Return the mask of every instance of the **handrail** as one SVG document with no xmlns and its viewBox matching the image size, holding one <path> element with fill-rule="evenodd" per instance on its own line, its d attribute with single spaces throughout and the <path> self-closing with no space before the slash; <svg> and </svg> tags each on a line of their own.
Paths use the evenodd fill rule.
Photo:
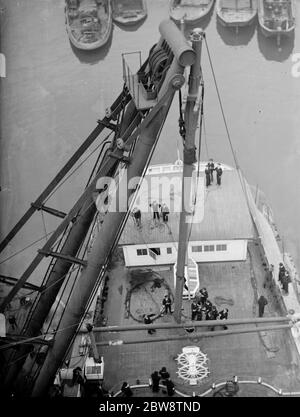
<svg viewBox="0 0 300 417">
<path fill-rule="evenodd" d="M 251 385 L 255 384 L 263 386 L 274 392 L 279 396 L 300 396 L 300 391 L 283 392 L 283 389 L 279 389 L 266 382 L 263 381 L 261 377 L 259 377 L 255 380 L 239 380 L 235 376 L 235 380 L 238 384 Z M 217 389 L 225 386 L 229 382 L 227 381 L 216 383 L 212 383 L 211 387 L 205 391 L 201 393 L 195 393 L 194 391 L 192 395 L 184 393 L 176 389 L 175 388 L 175 393 L 182 397 L 204 397 L 211 393 L 216 392 Z M 151 388 L 149 384 L 136 384 L 129 387 L 133 389 Z M 120 390 L 113 394 L 113 397 L 118 397 L 123 392 Z M 159 387 L 166 389 L 166 386 L 160 384 Z"/>
</svg>

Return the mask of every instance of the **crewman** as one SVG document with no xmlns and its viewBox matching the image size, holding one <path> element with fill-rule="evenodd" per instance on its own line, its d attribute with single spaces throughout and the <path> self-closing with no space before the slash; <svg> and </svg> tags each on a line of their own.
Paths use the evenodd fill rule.
<svg viewBox="0 0 300 417">
<path fill-rule="evenodd" d="M 216 307 L 216 306 L 213 305 L 210 312 L 210 320 L 217 320 L 219 315 L 218 311 Z M 215 329 L 215 327 L 213 326 L 209 329 L 212 331 L 216 330 Z"/>
<path fill-rule="evenodd" d="M 281 283 L 282 281 L 282 288 L 285 292 L 287 294 L 289 293 L 288 286 L 291 281 L 291 279 L 289 275 L 288 271 L 286 271 L 282 278 Z"/>
<path fill-rule="evenodd" d="M 143 315 L 144 323 L 147 324 L 152 324 L 154 319 L 150 318 L 156 315 L 153 313 L 151 314 L 145 314 Z M 152 334 L 156 332 L 156 330 L 154 329 L 149 329 L 148 332 L 150 334 Z"/>
<path fill-rule="evenodd" d="M 167 314 L 168 312 L 172 313 L 171 308 L 172 301 L 169 295 L 166 294 L 164 297 L 164 298 L 162 302 L 164 308 L 164 312 Z"/>
<path fill-rule="evenodd" d="M 197 305 L 196 301 L 193 300 L 191 304 L 191 319 L 192 321 L 195 320 L 196 316 L 197 316 L 198 308 L 198 303 Z"/>
<path fill-rule="evenodd" d="M 169 379 L 167 379 L 166 382 L 167 394 L 169 397 L 174 395 L 175 391 L 175 386 L 173 382 Z"/>
<path fill-rule="evenodd" d="M 152 208 L 153 212 L 153 219 L 155 223 L 157 218 L 158 222 L 160 220 L 159 211 L 159 203 L 158 205 L 157 201 L 153 201 L 153 203 L 149 205 Z"/>
<path fill-rule="evenodd" d="M 267 300 L 262 294 L 258 300 L 259 312 L 259 317 L 263 317 L 264 313 L 265 306 L 269 303 L 268 302 Z"/>
<path fill-rule="evenodd" d="M 162 367 L 160 371 L 159 372 L 160 375 L 162 380 L 162 384 L 164 384 L 165 386 L 166 380 L 170 378 L 170 374 L 169 373 L 166 369 L 166 367 Z"/>
<path fill-rule="evenodd" d="M 161 210 L 163 222 L 167 223 L 168 221 L 169 208 L 168 207 L 164 202 L 161 206 Z"/>
<path fill-rule="evenodd" d="M 208 298 L 208 293 L 205 287 L 204 286 L 201 290 L 200 288 L 200 301 L 201 303 L 205 303 Z"/>
<path fill-rule="evenodd" d="M 280 262 L 279 265 L 279 272 L 278 279 L 281 284 L 282 284 L 282 279 L 286 271 L 286 270 L 282 262 Z"/>
<path fill-rule="evenodd" d="M 219 318 L 220 320 L 224 320 L 228 319 L 228 309 L 226 308 L 222 310 L 219 313 Z M 223 327 L 225 330 L 229 328 L 225 325 L 223 325 Z"/>
<path fill-rule="evenodd" d="M 136 208 L 134 208 L 132 212 L 135 222 L 136 225 L 139 229 L 141 226 L 141 213 L 140 208 L 139 210 L 136 206 Z"/>
<path fill-rule="evenodd" d="M 124 382 L 121 389 L 122 392 L 124 397 L 130 397 L 134 394 L 133 393 L 128 383 L 126 382 Z"/>
<path fill-rule="evenodd" d="M 213 183 L 213 172 L 215 169 L 214 163 L 212 158 L 211 157 L 207 165 L 209 169 L 210 173 L 210 183 Z"/>
<path fill-rule="evenodd" d="M 151 375 L 152 383 L 152 391 L 155 392 L 159 392 L 159 382 L 161 378 L 158 373 L 158 371 L 154 371 Z"/>
<path fill-rule="evenodd" d="M 221 165 L 219 162 L 218 165 L 215 170 L 216 170 L 217 178 L 217 185 L 219 185 L 220 187 L 221 183 L 221 178 L 223 171 L 221 167 Z"/>
<path fill-rule="evenodd" d="M 211 179 L 210 170 L 208 164 L 207 164 L 205 169 L 206 183 L 206 187 L 210 186 L 211 184 Z"/>
</svg>

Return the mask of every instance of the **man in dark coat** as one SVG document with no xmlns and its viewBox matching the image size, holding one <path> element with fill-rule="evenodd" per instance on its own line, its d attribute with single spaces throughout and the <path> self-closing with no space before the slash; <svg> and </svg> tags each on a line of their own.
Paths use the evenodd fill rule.
<svg viewBox="0 0 300 417">
<path fill-rule="evenodd" d="M 144 314 L 143 319 L 144 317 L 144 323 L 147 324 L 152 324 L 154 319 L 150 318 L 156 315 L 153 313 L 151 314 Z M 154 329 L 149 329 L 148 332 L 150 334 L 152 334 L 156 332 L 156 330 Z"/>
<path fill-rule="evenodd" d="M 198 308 L 198 304 L 194 301 L 192 301 L 191 306 L 191 320 L 195 320 L 196 316 L 197 316 Z"/>
<path fill-rule="evenodd" d="M 217 185 L 219 185 L 220 187 L 221 183 L 221 178 L 223 171 L 221 167 L 221 165 L 219 162 L 218 165 L 215 170 L 216 170 L 217 178 Z"/>
<path fill-rule="evenodd" d="M 219 315 L 218 311 L 216 307 L 216 306 L 213 305 L 210 312 L 210 320 L 217 320 Z M 212 326 L 210 330 L 213 331 L 215 330 L 214 326 Z"/>
<path fill-rule="evenodd" d="M 141 227 L 141 213 L 140 209 L 136 208 L 134 208 L 133 213 L 132 211 L 133 215 L 133 218 L 134 216 L 136 226 L 139 228 Z"/>
<path fill-rule="evenodd" d="M 282 278 L 282 288 L 285 292 L 287 294 L 289 293 L 288 286 L 291 281 L 290 277 L 288 272 L 286 271 Z"/>
<path fill-rule="evenodd" d="M 130 397 L 134 394 L 133 393 L 128 383 L 126 382 L 124 382 L 121 389 L 122 392 L 124 397 Z"/>
<path fill-rule="evenodd" d="M 172 313 L 171 308 L 171 306 L 172 302 L 170 297 L 168 296 L 170 295 L 165 295 L 165 296 L 162 302 L 164 308 L 164 312 L 167 314 L 168 312 Z"/>
<path fill-rule="evenodd" d="M 161 378 L 160 377 L 158 373 L 158 371 L 154 371 L 151 375 L 152 383 L 152 391 L 155 392 L 159 392 L 159 382 Z"/>
<path fill-rule="evenodd" d="M 207 165 L 209 169 L 210 173 L 210 183 L 213 183 L 213 172 L 215 169 L 213 159 L 211 158 L 208 163 Z"/>
<path fill-rule="evenodd" d="M 259 317 L 263 317 L 264 313 L 265 306 L 269 303 L 268 302 L 267 300 L 262 294 L 258 300 L 259 312 Z"/>
<path fill-rule="evenodd" d="M 283 263 L 280 263 L 279 266 L 279 272 L 278 279 L 281 284 L 282 284 L 282 279 L 286 271 L 285 267 L 284 267 Z"/>
<path fill-rule="evenodd" d="M 205 169 L 206 184 L 206 188 L 207 187 L 211 185 L 211 179 L 210 170 L 208 166 L 208 163 Z"/>
<path fill-rule="evenodd" d="M 228 318 L 228 309 L 226 308 L 222 310 L 219 313 L 219 319 L 222 320 L 227 320 Z M 225 330 L 229 328 L 225 325 L 223 325 L 223 327 Z"/>
<path fill-rule="evenodd" d="M 175 392 L 175 387 L 173 382 L 169 379 L 166 380 L 167 395 L 169 396 L 173 396 Z"/>
<path fill-rule="evenodd" d="M 208 293 L 205 287 L 201 289 L 200 290 L 200 302 L 204 304 L 208 298 Z"/>
<path fill-rule="evenodd" d="M 162 380 L 162 383 L 165 385 L 166 380 L 170 378 L 170 374 L 169 373 L 166 369 L 166 367 L 162 367 L 162 368 L 159 372 L 160 375 Z"/>
</svg>

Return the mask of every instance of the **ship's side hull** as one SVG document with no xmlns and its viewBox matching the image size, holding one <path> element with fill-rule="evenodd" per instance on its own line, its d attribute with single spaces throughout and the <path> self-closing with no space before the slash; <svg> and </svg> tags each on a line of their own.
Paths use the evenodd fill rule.
<svg viewBox="0 0 300 417">
<path fill-rule="evenodd" d="M 147 8 L 145 0 L 140 0 L 141 5 L 139 9 L 133 10 L 126 10 L 122 11 L 121 12 L 120 7 L 122 7 L 122 0 L 112 0 L 112 15 L 113 19 L 115 22 L 120 24 L 126 26 L 134 25 L 144 20 L 147 16 Z"/>
<path fill-rule="evenodd" d="M 104 18 L 100 22 L 101 25 L 106 24 L 106 29 L 96 41 L 90 42 L 82 41 L 75 36 L 74 26 L 74 22 L 71 21 L 70 16 L 70 10 L 66 1 L 65 8 L 65 18 L 66 30 L 68 34 L 70 41 L 74 47 L 78 49 L 85 50 L 94 50 L 99 48 L 105 45 L 108 41 L 111 34 L 112 28 L 112 13 L 110 1 L 107 1 L 107 12 Z"/>
<path fill-rule="evenodd" d="M 253 0 L 252 4 L 252 8 L 246 9 L 232 9 L 228 8 L 224 9 L 222 4 L 222 0 L 218 0 L 217 3 L 216 8 L 218 21 L 225 27 L 244 27 L 252 24 L 256 20 L 257 12 L 257 4 L 256 0 Z"/>
<path fill-rule="evenodd" d="M 183 18 L 186 24 L 191 24 L 198 23 L 207 16 L 212 9 L 214 4 L 214 0 L 212 0 L 207 4 L 198 7 L 192 6 L 188 6 L 180 5 L 176 6 L 177 0 L 171 0 L 170 5 L 170 18 L 176 23 L 180 23 Z"/>
</svg>

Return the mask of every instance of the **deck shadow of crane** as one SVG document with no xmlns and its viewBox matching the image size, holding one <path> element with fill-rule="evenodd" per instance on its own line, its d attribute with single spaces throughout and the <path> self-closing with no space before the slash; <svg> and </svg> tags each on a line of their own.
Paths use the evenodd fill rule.
<svg viewBox="0 0 300 417">
<path fill-rule="evenodd" d="M 251 40 L 254 34 L 257 25 L 256 22 L 244 27 L 239 28 L 237 33 L 235 28 L 225 27 L 217 20 L 216 25 L 217 31 L 219 35 L 222 39 L 226 45 L 235 46 L 247 45 Z"/>
</svg>

